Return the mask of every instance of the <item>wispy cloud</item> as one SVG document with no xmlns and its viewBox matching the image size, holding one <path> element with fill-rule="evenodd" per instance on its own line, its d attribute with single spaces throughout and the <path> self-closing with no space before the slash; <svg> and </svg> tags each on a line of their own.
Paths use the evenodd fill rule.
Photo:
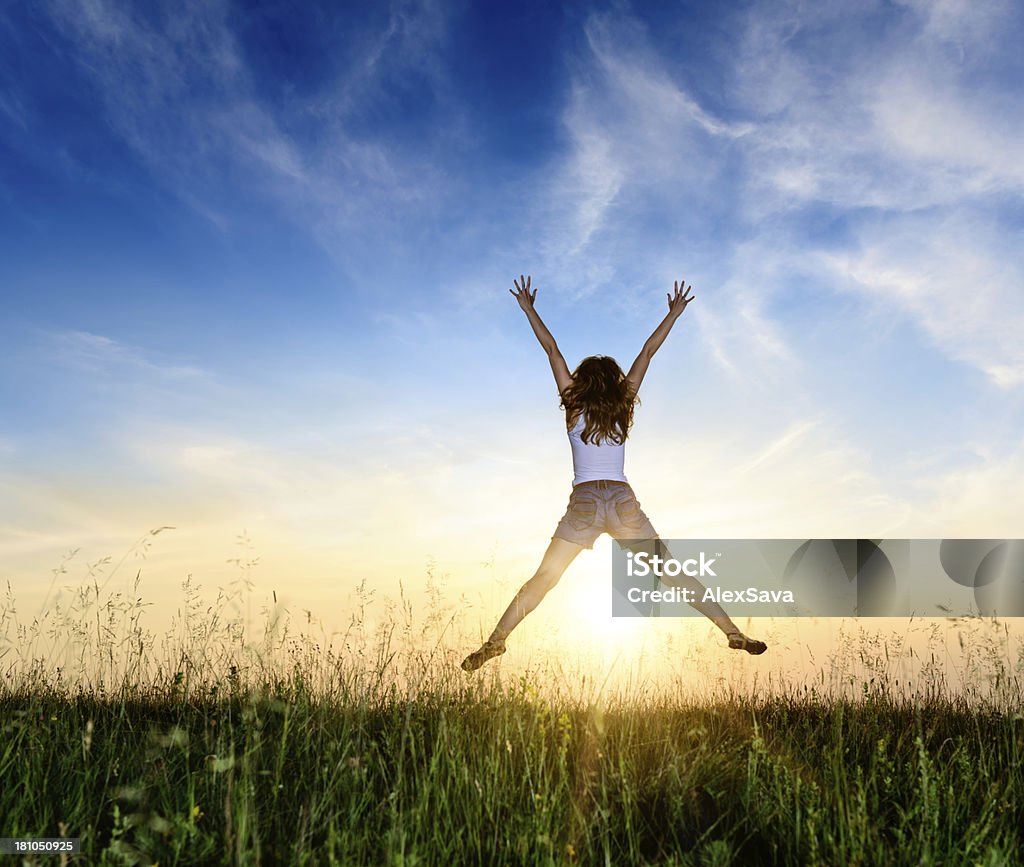
<svg viewBox="0 0 1024 867">
<path fill-rule="evenodd" d="M 26 110 L 18 91 L 13 89 L 9 90 L 0 91 L 0 110 L 8 119 L 12 121 L 23 130 L 27 129 Z"/>
<path fill-rule="evenodd" d="M 959 51 L 958 60 L 965 61 L 969 53 L 981 48 L 991 48 L 993 40 L 1000 40 L 1001 31 L 1018 10 L 1012 0 L 988 0 L 980 5 L 969 0 L 897 0 L 898 4 L 914 11 L 922 23 L 921 32 L 929 40 L 951 44 Z"/>
<path fill-rule="evenodd" d="M 85 331 L 66 330 L 45 333 L 48 343 L 47 356 L 59 364 L 71 366 L 91 373 L 128 371 L 170 379 L 194 379 L 208 376 L 207 372 L 196 366 L 155 359 L 153 354 L 106 336 Z"/>
<path fill-rule="evenodd" d="M 922 473 L 916 484 L 916 498 L 921 505 L 917 513 L 918 535 L 935 537 L 958 536 L 970 538 L 1020 538 L 1022 524 L 1020 516 L 1024 513 L 1024 449 L 1018 437 L 1010 448 L 975 444 L 969 460 L 946 461 Z"/>
<path fill-rule="evenodd" d="M 637 258 L 638 249 L 648 258 L 652 244 L 696 219 L 701 207 L 713 199 L 713 189 L 723 170 L 722 143 L 740 139 L 752 129 L 748 124 L 727 122 L 703 108 L 676 78 L 651 44 L 643 24 L 627 13 L 616 11 L 591 13 L 584 22 L 585 50 L 570 61 L 572 76 L 561 119 L 570 145 L 566 153 L 546 170 L 542 186 L 549 191 L 530 230 L 543 254 L 545 270 L 576 295 L 588 294 L 597 285 L 632 278 L 638 270 L 649 275 L 664 270 L 665 264 L 658 255 L 653 263 Z M 653 205 L 663 223 L 653 232 L 647 215 Z"/>
<path fill-rule="evenodd" d="M 737 467 L 736 473 L 742 475 L 748 473 L 752 470 L 785 454 L 797 446 L 806 435 L 819 424 L 814 420 L 803 420 L 793 424 L 780 436 L 771 442 L 752 459 Z"/>
<path fill-rule="evenodd" d="M 846 434 L 837 418 L 823 412 L 818 417 L 793 420 L 781 429 L 770 423 L 733 430 L 713 437 L 695 429 L 682 443 L 678 437 L 646 436 L 654 447 L 638 454 L 635 446 L 631 462 L 636 478 L 645 478 L 643 499 L 656 528 L 665 536 L 726 537 L 828 538 L 852 535 L 867 537 L 913 535 L 930 526 L 920 520 L 929 514 L 929 503 L 896 479 L 882 477 L 869 450 Z"/>
<path fill-rule="evenodd" d="M 947 215 L 921 215 L 896 221 L 878 221 L 858 231 L 859 246 L 853 250 L 822 256 L 822 261 L 849 290 L 868 293 L 874 304 L 897 315 L 907 315 L 916 321 L 940 351 L 983 372 L 997 386 L 1006 389 L 1024 384 L 1024 348 L 1019 335 L 1024 332 L 1024 303 L 1020 291 L 1024 283 L 1024 268 L 1013 233 L 992 222 L 992 218 L 964 212 Z"/>
<path fill-rule="evenodd" d="M 93 80 L 105 104 L 108 120 L 160 181 L 221 230 L 230 228 L 239 183 L 263 196 L 310 233 L 342 264 L 362 257 L 362 246 L 384 226 L 396 229 L 398 215 L 430 212 L 441 196 L 440 174 L 427 155 L 399 149 L 370 135 L 356 136 L 348 128 L 352 113 L 372 103 L 391 76 L 414 74 L 431 76 L 431 84 L 443 97 L 446 83 L 433 51 L 445 32 L 443 7 L 433 3 L 392 2 L 386 32 L 367 38 L 353 33 L 357 61 L 325 87 L 339 95 L 297 96 L 281 109 L 260 94 L 237 39 L 228 23 L 229 3 L 193 2 L 163 6 L 144 16 L 138 9 L 107 0 L 90 0 L 85 4 L 54 0 L 48 5 L 54 21 L 71 43 L 74 56 Z M 292 128 L 316 126 L 316 136 L 293 133 Z M 440 128 L 454 136 L 452 123 Z M 358 40 L 370 43 L 359 50 Z"/>
<path fill-rule="evenodd" d="M 1024 132 L 1019 88 L 1009 85 L 998 68 L 1000 28 L 1013 33 L 1021 17 L 1007 4 L 911 3 L 903 15 L 887 15 L 878 4 L 815 4 L 765 3 L 752 7 L 746 17 L 735 74 L 734 98 L 757 122 L 757 133 L 749 138 L 747 208 L 755 219 L 815 203 L 846 209 L 867 208 L 907 212 L 930 206 L 952 206 L 969 197 L 1019 188 L 1022 176 L 1015 144 Z"/>
<path fill-rule="evenodd" d="M 1024 381 L 1020 345 L 1013 336 L 1024 323 L 1024 300 L 1018 291 L 1024 272 L 1017 226 L 1005 218 L 1007 197 L 1019 198 L 1024 174 L 1015 151 L 1024 134 L 1024 106 L 1018 87 L 1009 87 L 994 64 L 1002 54 L 1000 28 L 1019 29 L 1020 17 L 1009 4 L 913 3 L 904 15 L 891 19 L 872 43 L 860 38 L 868 27 L 880 28 L 876 6 L 762 4 L 750 10 L 738 66 L 736 95 L 757 118 L 757 131 L 745 140 L 747 186 L 743 204 L 750 222 L 773 221 L 776 258 L 804 261 L 803 269 L 827 292 L 857 285 L 893 314 L 913 319 L 941 351 L 984 372 L 997 385 L 1010 388 Z M 824 235 L 817 251 L 808 248 L 807 228 L 811 220 L 842 217 L 848 235 Z M 979 94 L 979 78 L 988 84 Z"/>
<path fill-rule="evenodd" d="M 131 7 L 107 0 L 90 0 L 86 3 L 52 0 L 48 7 L 55 24 L 69 41 L 73 57 L 93 82 L 106 109 L 108 123 L 140 157 L 159 180 L 188 203 L 201 202 L 199 210 L 205 216 L 222 208 L 219 159 L 245 167 L 251 175 L 264 172 L 263 188 L 282 178 L 301 187 L 309 186 L 300 154 L 272 117 L 255 99 L 237 43 L 226 25 L 227 3 L 190 3 L 149 10 L 156 20 Z"/>
<path fill-rule="evenodd" d="M 940 204 L 987 194 L 998 195 L 1020 190 L 1024 183 L 1024 167 L 1018 157 L 1019 145 L 1024 136 L 1024 120 L 1013 100 L 988 105 L 959 82 L 935 82 L 928 69 L 912 68 L 894 68 L 879 86 L 870 108 L 877 134 L 878 158 L 913 164 L 913 173 L 930 183 L 921 186 L 930 201 Z M 921 197 L 915 197 L 914 205 L 922 205 Z"/>
</svg>

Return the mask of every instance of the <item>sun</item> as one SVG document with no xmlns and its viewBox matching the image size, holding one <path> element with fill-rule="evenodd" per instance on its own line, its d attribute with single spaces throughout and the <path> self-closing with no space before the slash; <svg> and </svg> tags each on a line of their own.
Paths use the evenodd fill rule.
<svg viewBox="0 0 1024 867">
<path fill-rule="evenodd" d="M 613 617 L 612 612 L 611 552 L 600 540 L 592 551 L 582 552 L 563 577 L 556 592 L 557 604 L 564 630 L 560 630 L 565 637 L 600 655 L 638 652 L 651 623 L 645 618 Z"/>
</svg>

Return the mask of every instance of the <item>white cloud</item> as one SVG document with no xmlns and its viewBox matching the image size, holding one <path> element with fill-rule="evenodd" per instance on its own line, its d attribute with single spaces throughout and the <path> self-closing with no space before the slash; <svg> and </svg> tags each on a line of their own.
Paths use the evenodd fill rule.
<svg viewBox="0 0 1024 867">
<path fill-rule="evenodd" d="M 637 261 L 638 245 L 644 245 L 644 226 L 638 212 L 652 201 L 663 201 L 675 214 L 665 222 L 669 229 L 678 218 L 691 219 L 714 194 L 715 177 L 722 171 L 721 143 L 738 139 L 750 132 L 750 124 L 726 122 L 701 106 L 674 77 L 652 46 L 642 24 L 627 14 L 618 12 L 589 14 L 584 26 L 586 51 L 570 60 L 571 81 L 561 119 L 570 143 L 567 152 L 546 169 L 538 184 L 548 191 L 528 229 L 544 256 L 543 270 L 576 295 L 588 294 L 596 286 L 620 278 L 630 264 L 652 274 L 665 269 Z M 671 198 L 685 191 L 685 199 Z"/>
<path fill-rule="evenodd" d="M 339 56 L 351 51 L 358 59 L 325 89 L 331 95 L 297 96 L 279 109 L 260 98 L 237 41 L 228 24 L 229 4 L 220 1 L 177 4 L 155 12 L 158 24 L 129 7 L 107 0 L 90 0 L 85 6 L 68 0 L 51 0 L 49 8 L 56 24 L 72 42 L 81 68 L 93 79 L 104 101 L 109 123 L 142 158 L 154 175 L 185 202 L 223 231 L 229 229 L 238 184 L 264 195 L 311 235 L 342 265 L 365 261 L 365 240 L 381 240 L 402 234 L 393 230 L 403 216 L 421 216 L 442 206 L 443 176 L 428 153 L 391 146 L 386 140 L 353 135 L 348 128 L 351 114 L 378 99 L 393 79 L 408 75 L 426 76 L 446 119 L 436 132 L 437 140 L 468 134 L 437 55 L 447 27 L 443 7 L 432 2 L 392 2 L 386 31 L 380 36 L 351 34 L 352 43 Z M 289 130 L 308 127 L 315 122 L 317 134 L 300 138 Z"/>
<path fill-rule="evenodd" d="M 1024 186 L 1024 168 L 1019 157 L 1020 143 L 1024 138 L 1024 117 L 1010 106 L 984 106 L 984 99 L 960 87 L 952 87 L 924 79 L 922 70 L 904 70 L 896 68 L 880 84 L 870 109 L 877 132 L 877 157 L 882 160 L 900 156 L 914 165 L 912 170 L 932 180 L 932 199 L 939 201 L 988 193 L 1004 193 Z"/>
<path fill-rule="evenodd" d="M 846 252 L 822 255 L 821 260 L 851 291 L 866 291 L 879 307 L 912 317 L 942 352 L 983 372 L 997 387 L 1010 388 L 1024 384 L 1024 302 L 1020 290 L 1024 282 L 1024 270 L 1014 240 L 987 220 L 963 213 L 946 217 L 921 215 L 896 221 L 879 221 L 858 232 L 859 248 Z"/>
<path fill-rule="evenodd" d="M 750 136 L 748 209 L 754 217 L 763 217 L 815 201 L 842 208 L 879 208 L 907 212 L 931 205 L 955 205 L 965 196 L 1004 191 L 1007 184 L 1018 189 L 1023 178 L 1015 147 L 1024 132 L 1019 89 L 1008 87 L 995 72 L 982 67 L 1009 16 L 1006 4 L 967 7 L 958 3 L 911 4 L 911 14 L 899 16 L 874 4 L 816 4 L 809 6 L 769 3 L 753 7 L 747 17 L 736 75 L 735 96 L 758 121 L 756 134 Z M 943 49 L 952 31 L 972 55 L 968 61 Z M 872 39 L 864 38 L 873 28 L 879 31 Z"/>
<path fill-rule="evenodd" d="M 996 538 L 1022 538 L 1024 531 L 1024 450 L 1020 440 L 1009 450 L 993 450 L 984 445 L 976 449 L 975 459 L 968 464 L 939 470 L 923 477 L 918 485 L 920 502 L 919 519 L 935 537 Z"/>
<path fill-rule="evenodd" d="M 1012 387 L 1024 383 L 1024 358 L 1016 335 L 1024 324 L 1024 304 L 1019 293 L 1024 267 L 1017 231 L 1000 213 L 1008 201 L 1019 200 L 1024 174 L 1017 152 L 1024 133 L 1022 93 L 986 63 L 996 63 L 1017 22 L 1009 4 L 913 3 L 899 16 L 872 4 L 762 4 L 751 9 L 746 21 L 735 94 L 758 120 L 756 131 L 744 139 L 747 184 L 742 202 L 746 217 L 753 225 L 773 225 L 771 258 L 802 265 L 824 292 L 847 286 L 869 291 L 881 309 L 912 319 L 941 351 L 984 372 L 997 386 Z M 845 219 L 849 239 L 809 248 L 807 230 L 813 212 L 820 219 Z M 780 283 L 762 282 L 762 295 L 770 295 Z M 863 39 L 870 27 L 879 30 L 873 41 Z M 886 26 L 879 29 L 879 13 L 885 12 Z"/>
<path fill-rule="evenodd" d="M 746 135 L 754 127 L 747 123 L 729 123 L 714 116 L 703 108 L 670 76 L 666 67 L 647 44 L 646 32 L 635 19 L 606 13 L 594 13 L 588 19 L 583 29 L 596 66 L 605 74 L 607 86 L 606 94 L 621 106 L 631 105 L 634 117 L 644 117 L 646 122 L 636 126 L 635 132 L 646 153 L 649 148 L 667 149 L 677 154 L 676 145 L 669 136 L 694 125 L 708 133 L 734 138 Z"/>
<path fill-rule="evenodd" d="M 702 336 L 714 349 L 715 355 L 725 368 L 760 381 L 797 376 L 801 360 L 788 341 L 784 324 L 766 311 L 766 304 L 787 276 L 779 273 L 792 263 L 786 258 L 761 250 L 762 244 L 740 246 L 737 250 L 732 276 L 694 315 Z"/>
<path fill-rule="evenodd" d="M 239 50 L 225 22 L 228 9 L 226 3 L 187 3 L 173 9 L 154 11 L 160 22 L 154 25 L 128 7 L 106 0 L 88 0 L 87 4 L 53 0 L 49 5 L 55 23 L 70 39 L 82 69 L 94 78 L 113 128 L 143 157 L 156 175 L 200 198 L 213 170 L 210 160 L 224 154 L 246 158 L 251 168 L 285 176 L 291 182 L 308 182 L 292 143 L 267 111 L 254 101 Z"/>
<path fill-rule="evenodd" d="M 22 97 L 17 90 L 5 88 L 0 94 L 0 111 L 23 130 L 28 130 L 28 125 L 26 120 L 27 112 Z"/>
<path fill-rule="evenodd" d="M 784 427 L 762 417 L 757 424 L 731 425 L 728 419 L 717 420 L 722 433 L 704 428 L 688 430 L 684 441 L 674 435 L 644 435 L 641 449 L 635 445 L 630 460 L 630 477 L 654 524 L 665 537 L 744 538 L 774 538 L 901 537 L 920 514 L 927 514 L 927 504 L 914 501 L 896 480 L 881 477 L 868 450 L 845 433 L 838 419 L 823 410 L 817 417 L 783 421 Z"/>
<path fill-rule="evenodd" d="M 154 359 L 154 354 L 103 335 L 77 330 L 44 332 L 48 347 L 44 357 L 60 364 L 69 366 L 91 373 L 129 374 L 173 380 L 205 378 L 209 375 L 197 366 Z"/>
<path fill-rule="evenodd" d="M 959 46 L 962 52 L 984 46 L 990 39 L 999 39 L 999 30 L 1013 11 L 1012 0 L 986 0 L 980 3 L 969 0 L 897 0 L 898 4 L 912 9 L 923 22 L 922 34 L 930 40 L 949 41 Z"/>
<path fill-rule="evenodd" d="M 602 225 L 605 215 L 621 188 L 624 178 L 624 169 L 615 159 L 609 137 L 581 110 L 574 108 L 569 114 L 568 123 L 573 139 L 575 150 L 569 172 L 569 183 L 575 211 L 572 235 L 566 239 L 570 243 L 564 254 L 571 258 L 581 253 L 589 244 L 594 234 Z"/>
<path fill-rule="evenodd" d="M 766 446 L 753 458 L 737 467 L 735 472 L 740 475 L 748 473 L 762 465 L 777 460 L 786 455 L 796 448 L 819 423 L 815 420 L 802 420 L 794 423 L 781 435 Z"/>
</svg>

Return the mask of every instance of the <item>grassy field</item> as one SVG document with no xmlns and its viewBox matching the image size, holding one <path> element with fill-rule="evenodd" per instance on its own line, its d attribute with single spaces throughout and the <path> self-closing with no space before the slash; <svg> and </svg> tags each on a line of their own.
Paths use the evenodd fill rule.
<svg viewBox="0 0 1024 867">
<path fill-rule="evenodd" d="M 730 701 L 701 707 L 639 702 L 600 710 L 538 700 L 526 689 L 453 689 L 402 702 L 356 695 L 313 696 L 293 682 L 243 696 L 189 698 L 169 690 L 119 696 L 6 693 L 2 698 L 3 738 L 1 811 L 5 835 L 80 835 L 86 864 L 415 864 L 1020 864 L 1024 858 L 1024 773 L 1021 769 L 1023 730 L 1020 718 L 974 712 L 944 702 L 909 708 L 874 699 L 854 704 L 805 700 Z"/>
<path fill-rule="evenodd" d="M 351 630 L 333 645 L 295 634 L 270 614 L 257 642 L 247 635 L 238 596 L 228 592 L 207 606 L 186 582 L 181 618 L 161 643 L 142 628 L 142 600 L 130 590 L 104 598 L 96 581 L 41 620 L 20 624 L 13 598 L 0 611 L 0 780 L 0 836 L 80 836 L 84 853 L 72 861 L 89 864 L 337 864 L 354 865 L 651 864 L 996 865 L 1024 863 L 1024 724 L 1020 712 L 1020 670 L 1005 672 L 999 706 L 930 688 L 925 694 L 898 693 L 883 681 L 863 685 L 858 699 L 805 688 L 696 698 L 642 690 L 592 691 L 539 685 L 543 673 L 509 676 L 493 669 L 467 677 L 439 644 L 412 640 L 444 632 L 437 611 L 413 634 L 407 608 L 400 604 L 389 623 L 366 635 L 358 609 Z"/>
</svg>

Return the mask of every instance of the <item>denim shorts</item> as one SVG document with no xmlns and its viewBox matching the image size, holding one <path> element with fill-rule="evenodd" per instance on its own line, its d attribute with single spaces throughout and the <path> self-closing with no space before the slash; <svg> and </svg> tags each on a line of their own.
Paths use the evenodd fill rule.
<svg viewBox="0 0 1024 867">
<path fill-rule="evenodd" d="M 626 483 L 606 481 L 579 484 L 574 487 L 565 513 L 556 528 L 553 538 L 560 538 L 590 549 L 601 534 L 606 532 L 616 539 L 657 539 L 657 533 L 641 507 L 630 485 Z"/>
</svg>

